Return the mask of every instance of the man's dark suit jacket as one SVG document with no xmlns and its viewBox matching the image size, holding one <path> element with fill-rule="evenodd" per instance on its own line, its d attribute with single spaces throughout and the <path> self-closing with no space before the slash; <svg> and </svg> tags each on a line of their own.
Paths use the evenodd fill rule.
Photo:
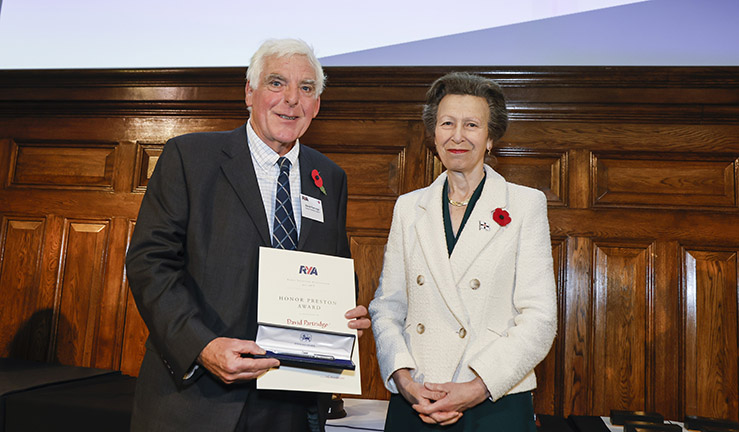
<svg viewBox="0 0 739 432">
<path fill-rule="evenodd" d="M 254 382 L 226 386 L 200 367 L 188 381 L 183 379 L 201 351 L 213 339 L 220 336 L 254 340 L 256 333 L 256 294 L 259 246 L 271 246 L 271 236 L 247 141 L 246 124 L 232 131 L 189 134 L 171 139 L 164 147 L 144 197 L 126 260 L 128 280 L 139 310 L 150 332 L 146 354 L 139 373 L 132 430 L 233 431 L 249 393 L 254 391 Z M 345 257 L 350 256 L 346 230 L 347 179 L 344 171 L 321 153 L 301 144 L 299 158 L 302 193 L 322 200 L 324 216 L 323 224 L 303 217 L 298 246 L 299 250 Z M 326 196 L 315 185 L 310 174 L 314 168 L 322 175 Z M 249 423 L 253 430 L 274 430 L 274 423 L 262 425 Z M 277 416 L 280 411 L 280 402 L 268 403 Z"/>
</svg>

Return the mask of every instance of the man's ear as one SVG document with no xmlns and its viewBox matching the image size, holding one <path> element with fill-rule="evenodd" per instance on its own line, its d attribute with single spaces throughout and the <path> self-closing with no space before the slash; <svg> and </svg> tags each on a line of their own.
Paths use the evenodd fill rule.
<svg viewBox="0 0 739 432">
<path fill-rule="evenodd" d="M 317 102 L 315 106 L 315 110 L 312 116 L 312 118 L 315 118 L 317 115 L 319 111 L 320 107 L 321 100 L 320 99 L 320 95 L 317 99 Z"/>
<path fill-rule="evenodd" d="M 245 103 L 247 107 L 251 107 L 253 102 L 253 94 L 254 90 L 251 86 L 249 81 L 247 80 L 245 87 Z"/>
</svg>

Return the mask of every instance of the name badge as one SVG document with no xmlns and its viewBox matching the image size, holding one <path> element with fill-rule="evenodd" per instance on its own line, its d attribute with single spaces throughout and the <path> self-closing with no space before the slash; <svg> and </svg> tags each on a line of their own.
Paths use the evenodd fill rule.
<svg viewBox="0 0 739 432">
<path fill-rule="evenodd" d="M 322 223 L 324 222 L 323 209 L 321 200 L 302 194 L 301 195 L 301 204 L 302 216 Z"/>
</svg>

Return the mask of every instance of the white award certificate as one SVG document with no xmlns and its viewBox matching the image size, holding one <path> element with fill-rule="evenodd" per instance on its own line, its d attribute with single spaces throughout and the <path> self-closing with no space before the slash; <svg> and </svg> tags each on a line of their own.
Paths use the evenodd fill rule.
<svg viewBox="0 0 739 432">
<path fill-rule="evenodd" d="M 354 394 L 361 394 L 358 339 L 356 330 L 348 328 L 344 313 L 356 306 L 354 268 L 352 259 L 298 251 L 261 247 L 259 261 L 257 320 L 259 325 L 256 343 L 267 352 L 268 356 L 278 358 L 281 362 L 280 367 L 271 369 L 257 379 L 257 389 L 267 389 Z"/>
</svg>

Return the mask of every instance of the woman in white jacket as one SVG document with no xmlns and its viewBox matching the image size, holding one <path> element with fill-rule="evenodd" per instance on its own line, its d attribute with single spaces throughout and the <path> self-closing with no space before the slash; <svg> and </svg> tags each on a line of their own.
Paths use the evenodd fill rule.
<svg viewBox="0 0 739 432">
<path fill-rule="evenodd" d="M 422 118 L 446 169 L 430 186 L 399 197 L 396 203 L 379 286 L 370 307 L 380 369 L 391 396 L 385 430 L 535 431 L 531 391 L 537 386 L 533 369 L 548 353 L 556 331 L 556 296 L 546 202 L 543 192 L 508 182 L 485 163 L 485 156 L 508 127 L 504 94 L 494 81 L 468 73 L 453 73 L 436 80 L 428 92 Z"/>
</svg>

